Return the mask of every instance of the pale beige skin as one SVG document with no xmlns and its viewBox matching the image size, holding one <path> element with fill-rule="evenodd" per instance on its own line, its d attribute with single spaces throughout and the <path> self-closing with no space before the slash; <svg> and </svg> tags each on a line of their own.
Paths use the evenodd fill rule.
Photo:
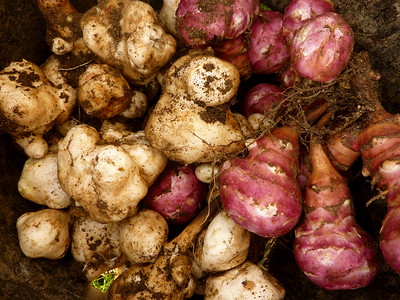
<svg viewBox="0 0 400 300">
<path fill-rule="evenodd" d="M 88 212 L 92 219 L 101 223 L 118 222 L 137 213 L 137 206 L 139 202 L 147 193 L 148 188 L 155 180 L 165 167 L 168 159 L 160 152 L 147 144 L 142 134 L 132 134 L 135 138 L 116 141 L 111 144 L 102 140 L 99 134 L 93 127 L 86 125 L 78 125 L 69 130 L 66 136 L 59 142 L 58 159 L 58 176 L 61 187 Z"/>
<path fill-rule="evenodd" d="M 120 223 L 120 235 L 121 247 L 128 260 L 134 264 L 150 263 L 155 261 L 168 237 L 168 225 L 164 218 L 158 213 L 152 210 L 144 209 L 133 216 L 125 220 Z"/>
<path fill-rule="evenodd" d="M 176 37 L 179 37 L 176 27 L 176 11 L 178 8 L 180 1 L 181 0 L 163 0 L 163 4 L 159 13 L 161 21 L 171 34 Z"/>
<path fill-rule="evenodd" d="M 235 96 L 240 82 L 239 72 L 234 66 L 207 53 L 199 51 L 191 53 L 180 58 L 172 65 L 164 76 L 162 95 L 152 111 L 145 127 L 145 132 L 152 145 L 164 153 L 172 160 L 186 164 L 216 161 L 237 154 L 244 146 L 244 139 L 239 122 L 229 108 L 229 104 Z"/>
<path fill-rule="evenodd" d="M 40 158 L 44 156 L 48 151 L 48 147 L 47 142 L 43 139 L 43 135 L 49 131 L 55 124 L 60 124 L 69 118 L 77 102 L 76 91 L 70 86 L 66 84 L 62 84 L 55 86 L 51 84 L 40 67 L 28 61 L 24 60 L 20 62 L 13 62 L 0 73 L 0 130 L 11 134 L 29 157 Z"/>
<path fill-rule="evenodd" d="M 81 19 L 81 26 L 85 43 L 103 62 L 112 66 L 120 70 L 125 77 L 132 83 L 140 85 L 144 85 L 150 82 L 161 68 L 168 62 L 176 50 L 176 42 L 172 35 L 167 34 L 159 22 L 157 14 L 150 5 L 142 1 L 120 0 L 104 0 L 84 14 Z M 112 32 L 108 28 L 113 28 Z"/>
<path fill-rule="evenodd" d="M 206 272 L 221 272 L 236 267 L 245 261 L 247 257 L 250 244 L 250 233 L 245 229 L 238 225 L 233 221 L 225 210 L 222 210 L 216 215 L 207 227 L 198 238 L 195 249 L 195 258 L 197 263 L 202 270 Z"/>
<path fill-rule="evenodd" d="M 282 285 L 275 278 L 260 267 L 250 262 L 247 261 L 235 268 L 209 277 L 206 282 L 205 293 L 204 300 L 232 300 L 253 299 L 276 300 L 284 299 L 285 291 Z"/>
<path fill-rule="evenodd" d="M 20 246 L 22 251 L 27 257 L 34 258 L 44 258 L 56 260 L 65 256 L 70 244 L 70 235 L 69 233 L 72 220 L 71 216 L 66 212 L 54 209 L 45 209 L 38 211 L 25 213 L 19 217 L 16 224 Z"/>
<path fill-rule="evenodd" d="M 69 207 L 72 203 L 72 199 L 61 187 L 58 180 L 57 163 L 57 153 L 51 152 L 42 158 L 28 158 L 24 165 L 18 183 L 18 190 L 23 197 L 38 204 L 46 206 L 50 208 L 59 209 L 63 209 Z"/>
<path fill-rule="evenodd" d="M 115 223 L 103 224 L 95 221 L 88 217 L 81 217 L 75 219 L 72 230 L 71 239 L 71 252 L 75 260 L 84 264 L 84 272 L 88 280 L 93 280 L 106 271 L 113 269 L 123 264 L 125 260 L 120 246 L 119 231 L 119 224 Z"/>
</svg>

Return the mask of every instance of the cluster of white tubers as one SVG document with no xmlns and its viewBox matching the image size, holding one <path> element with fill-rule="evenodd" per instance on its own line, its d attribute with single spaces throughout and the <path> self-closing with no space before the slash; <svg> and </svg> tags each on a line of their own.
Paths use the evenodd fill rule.
<svg viewBox="0 0 400 300">
<path fill-rule="evenodd" d="M 70 244 L 70 229 L 72 222 L 72 218 L 68 213 L 61 210 L 53 209 L 44 209 L 39 211 L 25 213 L 18 218 L 16 224 L 20 246 L 22 251 L 27 257 L 34 258 L 60 259 L 65 256 Z"/>
<path fill-rule="evenodd" d="M 215 57 L 208 51 L 194 51 L 176 60 L 163 77 L 163 90 L 161 95 L 150 115 L 145 128 L 145 132 L 153 146 L 167 155 L 169 159 L 186 164 L 215 161 L 237 153 L 244 148 L 244 138 L 240 124 L 229 108 L 230 102 L 235 98 L 240 81 L 240 74 L 232 64 Z"/>
<path fill-rule="evenodd" d="M 230 300 L 253 299 L 276 300 L 282 300 L 285 296 L 285 291 L 281 284 L 275 278 L 260 267 L 253 263 L 247 261 L 242 264 L 225 272 L 208 277 L 206 283 L 204 300 Z"/>
<path fill-rule="evenodd" d="M 138 210 L 137 206 L 139 202 L 147 193 L 149 187 L 163 170 L 167 163 L 167 158 L 159 151 L 148 144 L 145 136 L 139 133 L 129 135 L 125 139 L 113 140 L 113 144 L 103 140 L 96 129 L 88 125 L 79 125 L 70 129 L 66 135 L 58 144 L 58 176 L 61 187 L 67 193 L 86 210 L 92 219 L 101 223 L 117 222 L 135 214 Z M 114 135 L 108 134 L 109 138 Z"/>
<path fill-rule="evenodd" d="M 33 63 L 25 60 L 18 62 L 13 62 L 0 73 L 0 132 L 6 132 L 11 134 L 29 157 L 38 158 L 45 156 L 48 151 L 48 143 L 42 138 L 54 125 L 59 124 L 65 121 L 70 117 L 77 102 L 76 90 L 67 84 L 63 83 L 55 85 L 50 82 L 41 68 Z"/>
<path fill-rule="evenodd" d="M 158 15 L 150 5 L 142 1 L 122 0 L 105 0 L 99 1 L 98 5 L 87 11 L 82 17 L 80 21 L 84 41 L 91 51 L 93 51 L 103 62 L 120 70 L 121 72 L 129 82 L 140 85 L 146 84 L 152 80 L 160 69 L 170 60 L 176 50 L 176 42 L 172 35 L 167 34 L 159 22 Z"/>
<path fill-rule="evenodd" d="M 228 270 L 237 266 L 244 262 L 247 257 L 250 244 L 250 233 L 245 229 L 234 222 L 225 210 L 221 210 L 212 220 L 208 226 L 200 235 L 197 240 L 194 256 L 199 267 L 205 272 L 219 272 Z"/>
</svg>

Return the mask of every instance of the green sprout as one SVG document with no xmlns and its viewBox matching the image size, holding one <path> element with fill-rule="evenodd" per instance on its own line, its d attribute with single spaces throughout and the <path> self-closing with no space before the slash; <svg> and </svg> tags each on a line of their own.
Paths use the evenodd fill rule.
<svg viewBox="0 0 400 300">
<path fill-rule="evenodd" d="M 104 273 L 103 273 L 96 279 L 91 282 L 91 285 L 95 288 L 99 290 L 104 293 L 106 292 L 115 278 L 116 275 L 115 270 L 111 270 Z"/>
<path fill-rule="evenodd" d="M 269 10 L 267 11 L 271 10 L 265 3 L 261 2 L 260 5 L 261 10 Z"/>
</svg>

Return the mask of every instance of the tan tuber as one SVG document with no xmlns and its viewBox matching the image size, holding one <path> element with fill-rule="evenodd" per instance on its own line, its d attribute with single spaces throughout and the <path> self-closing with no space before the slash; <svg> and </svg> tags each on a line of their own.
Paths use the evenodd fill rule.
<svg viewBox="0 0 400 300">
<path fill-rule="evenodd" d="M 150 5 L 142 1 L 120 0 L 105 0 L 99 1 L 98 5 L 87 11 L 82 17 L 80 22 L 83 34 L 83 38 L 87 46 L 99 57 L 102 62 L 119 69 L 124 76 L 132 83 L 140 85 L 144 85 L 148 83 L 155 77 L 157 73 L 170 59 L 176 51 L 176 41 L 171 35 L 167 34 L 160 24 L 157 14 Z"/>
<path fill-rule="evenodd" d="M 238 152 L 244 148 L 244 140 L 240 125 L 234 114 L 229 109 L 230 102 L 234 99 L 240 82 L 240 75 L 234 66 L 220 59 L 213 56 L 208 52 L 197 51 L 191 53 L 180 58 L 172 65 L 164 76 L 162 95 L 152 111 L 145 128 L 145 132 L 153 146 L 163 152 L 172 160 L 187 164 L 198 162 L 209 162 L 221 159 Z"/>
<path fill-rule="evenodd" d="M 138 203 L 146 194 L 149 187 L 166 166 L 167 158 L 157 150 L 149 145 L 144 136 L 139 134 L 131 136 L 131 141 L 122 139 L 109 144 L 103 140 L 95 128 L 87 125 L 79 125 L 69 130 L 66 136 L 59 142 L 58 159 L 58 173 L 60 184 L 65 191 L 87 211 L 93 220 L 103 223 L 115 222 L 120 221 L 136 213 Z"/>
<path fill-rule="evenodd" d="M 29 61 L 24 60 L 19 62 L 13 62 L 0 73 L 0 132 L 6 132 L 11 134 L 29 157 L 40 158 L 44 156 L 48 151 L 48 146 L 43 137 L 54 125 L 60 124 L 69 118 L 76 104 L 76 91 L 70 86 L 66 84 L 53 85 L 48 79 L 40 67 Z"/>
<path fill-rule="evenodd" d="M 22 251 L 27 257 L 34 258 L 59 259 L 65 256 L 70 244 L 70 227 L 72 223 L 72 217 L 66 212 L 54 209 L 45 209 L 38 211 L 25 213 L 19 217 L 16 224 L 20 246 Z"/>
</svg>

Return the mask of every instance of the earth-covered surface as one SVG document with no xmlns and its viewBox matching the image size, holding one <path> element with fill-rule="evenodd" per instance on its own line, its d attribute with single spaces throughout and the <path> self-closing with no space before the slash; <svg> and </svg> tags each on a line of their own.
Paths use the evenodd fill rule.
<svg viewBox="0 0 400 300">
<path fill-rule="evenodd" d="M 0 133 L 0 299 L 87 299 L 87 285 L 82 278 L 80 266 L 75 263 L 69 255 L 58 261 L 25 258 L 19 248 L 15 224 L 18 217 L 25 212 L 35 210 L 40 207 L 20 197 L 17 188 L 17 182 L 26 157 L 7 135 Z M 385 108 L 392 113 L 400 113 L 400 0 L 394 0 L 333 0 L 337 10 L 354 29 L 356 41 L 356 51 L 366 50 L 370 55 L 373 66 L 382 76 L 380 83 L 382 99 Z M 360 299 L 389 300 L 400 299 L 400 277 L 382 261 L 378 276 L 368 287 L 349 291 L 326 291 L 317 287 L 306 278 L 296 265 L 293 258 L 291 246 L 293 233 L 276 240 L 268 257 L 267 264 L 269 270 L 286 288 L 286 299 L 347 299 L 356 300 Z M 37 7 L 35 0 L 0 0 L 0 69 L 6 67 L 10 62 L 22 59 L 30 60 L 38 64 L 43 63 L 50 53 L 45 41 L 46 25 Z M 377 239 L 381 222 L 386 210 L 384 200 L 377 200 L 367 207 L 366 203 L 374 193 L 368 180 L 360 175 L 361 166 L 359 162 L 353 168 L 353 175 L 350 185 L 354 198 L 358 222 Z M 267 0 L 269 7 L 275 10 L 282 11 L 289 1 Z M 96 1 L 76 1 L 70 1 L 83 12 Z M 160 2 L 155 1 L 155 6 L 160 8 Z"/>
</svg>

